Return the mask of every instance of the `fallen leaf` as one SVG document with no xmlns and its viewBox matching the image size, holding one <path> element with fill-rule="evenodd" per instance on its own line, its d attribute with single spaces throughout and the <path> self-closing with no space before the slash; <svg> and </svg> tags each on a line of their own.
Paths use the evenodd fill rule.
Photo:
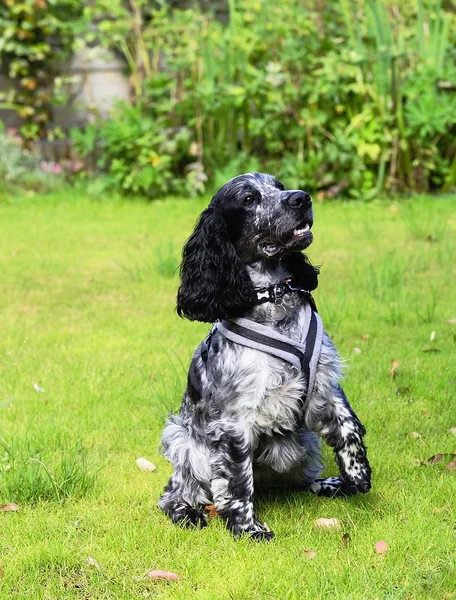
<svg viewBox="0 0 456 600">
<path fill-rule="evenodd" d="M 434 331 L 432 331 L 430 335 L 430 341 L 433 342 L 435 340 L 436 332 Z"/>
<path fill-rule="evenodd" d="M 399 210 L 398 206 L 396 205 L 391 205 L 389 208 L 390 213 L 395 214 L 397 214 Z"/>
<path fill-rule="evenodd" d="M 447 324 L 454 325 L 456 325 L 456 318 L 452 318 L 452 319 L 447 320 Z"/>
<path fill-rule="evenodd" d="M 408 432 L 408 435 L 413 438 L 418 439 L 422 439 L 423 437 L 419 432 L 413 431 L 412 432 Z"/>
<path fill-rule="evenodd" d="M 350 543 L 351 539 L 351 538 L 349 533 L 345 533 L 342 537 L 341 541 L 341 545 L 343 549 L 349 548 L 348 547 Z"/>
<path fill-rule="evenodd" d="M 98 569 L 100 569 L 100 566 L 98 562 L 92 557 L 88 557 L 86 560 L 86 562 L 90 565 L 95 567 Z"/>
<path fill-rule="evenodd" d="M 155 465 L 145 458 L 141 457 L 143 458 L 140 458 L 136 459 L 136 463 L 140 470 L 145 471 L 152 472 L 156 470 L 156 469 Z"/>
<path fill-rule="evenodd" d="M 3 578 L 4 574 L 4 568 L 0 566 L 0 579 Z"/>
<path fill-rule="evenodd" d="M 387 552 L 388 550 L 388 545 L 385 541 L 381 540 L 374 545 L 374 547 L 376 552 L 380 554 L 383 554 Z"/>
<path fill-rule="evenodd" d="M 456 471 L 456 461 L 452 460 L 453 461 L 448 462 L 446 466 L 445 465 L 445 469 L 452 472 Z"/>
<path fill-rule="evenodd" d="M 456 435 L 456 427 L 451 427 L 449 431 L 454 435 Z"/>
<path fill-rule="evenodd" d="M 357 354 L 361 354 L 362 352 L 360 348 L 356 347 L 353 348 L 353 353 Z"/>
<path fill-rule="evenodd" d="M 440 353 L 440 349 L 436 348 L 428 348 L 423 350 L 424 353 Z"/>
<path fill-rule="evenodd" d="M 305 556 L 310 560 L 312 560 L 316 558 L 317 554 L 315 551 L 311 550 L 306 550 L 306 549 L 303 551 Z"/>
<path fill-rule="evenodd" d="M 363 334 L 361 337 L 362 341 L 367 341 L 370 337 L 370 335 L 368 334 Z"/>
<path fill-rule="evenodd" d="M 45 390 L 41 387 L 40 387 L 38 383 L 34 383 L 33 386 L 34 389 L 38 392 L 45 393 Z"/>
<path fill-rule="evenodd" d="M 451 510 L 451 507 L 448 505 L 444 505 L 446 506 L 435 508 L 432 511 L 433 514 L 440 514 L 447 511 Z"/>
<path fill-rule="evenodd" d="M 339 529 L 341 525 L 339 520 L 336 518 L 319 518 L 314 521 L 314 527 L 318 529 Z"/>
<path fill-rule="evenodd" d="M 411 391 L 410 387 L 407 386 L 397 387 L 396 394 L 399 395 L 407 395 L 411 393 Z"/>
<path fill-rule="evenodd" d="M 20 506 L 15 503 L 9 503 L 0 507 L 0 512 L 7 512 L 16 511 L 20 510 Z"/>
<path fill-rule="evenodd" d="M 437 464 L 443 461 L 443 454 L 437 454 L 432 456 L 426 461 L 430 464 Z"/>
<path fill-rule="evenodd" d="M 180 576 L 175 573 L 163 570 L 155 570 L 147 573 L 147 577 L 154 580 L 180 580 L 181 578 Z"/>
<path fill-rule="evenodd" d="M 393 378 L 395 377 L 397 369 L 399 368 L 400 364 L 400 362 L 394 359 L 392 361 L 391 367 L 389 371 L 390 376 Z"/>
<path fill-rule="evenodd" d="M 215 506 L 216 505 L 206 505 L 205 507 L 205 511 L 208 512 L 208 517 L 210 518 L 214 518 L 218 516 L 217 510 Z"/>
<path fill-rule="evenodd" d="M 451 460 L 451 461 L 456 458 L 456 454 L 452 453 L 438 453 L 438 454 L 431 456 L 428 460 L 427 458 L 427 463 L 432 465 L 435 464 L 441 463 L 444 459 Z"/>
</svg>

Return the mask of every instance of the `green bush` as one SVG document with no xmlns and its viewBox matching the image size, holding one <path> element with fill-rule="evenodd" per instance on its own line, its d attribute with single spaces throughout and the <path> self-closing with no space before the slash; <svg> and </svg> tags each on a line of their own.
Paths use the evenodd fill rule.
<svg viewBox="0 0 456 600">
<path fill-rule="evenodd" d="M 123 191 L 150 196 L 182 190 L 181 179 L 176 175 L 189 163 L 190 139 L 190 132 L 187 127 L 172 128 L 162 121 L 149 115 L 140 105 L 134 106 L 120 102 L 112 114 L 112 118 L 104 122 L 100 121 L 88 127 L 85 131 L 72 130 L 72 138 L 76 149 L 84 158 L 92 154 L 95 146 L 98 166 L 109 173 L 108 184 Z"/>
<path fill-rule="evenodd" d="M 56 171 L 53 164 L 43 163 L 29 150 L 23 147 L 23 143 L 18 137 L 6 134 L 0 126 L 0 201 L 9 194 L 18 191 L 28 191 L 32 192 L 39 191 L 43 192 L 50 191 L 61 185 L 63 175 Z"/>
<path fill-rule="evenodd" d="M 454 39 L 448 35 L 455 16 L 444 11 L 438 0 L 425 5 L 422 0 L 410 1 L 389 9 L 386 0 L 344 0 L 340 3 L 322 3 L 319 11 L 314 4 L 297 0 L 272 1 L 230 0 L 229 24 L 223 25 L 210 15 L 188 10 L 150 10 L 148 3 L 135 0 L 132 13 L 119 1 L 107 19 L 103 2 L 96 3 L 84 16 L 98 22 L 98 40 L 107 46 L 122 49 L 130 69 L 135 93 L 134 107 L 119 104 L 111 120 L 99 126 L 100 163 L 123 190 L 155 195 L 173 191 L 184 183 L 190 193 L 202 191 L 206 177 L 221 179 L 218 175 L 246 170 L 250 165 L 277 173 L 293 186 L 306 186 L 329 198 L 343 192 L 353 197 L 370 198 L 382 191 L 448 190 L 456 184 L 456 96 L 439 88 L 440 82 L 456 82 Z M 188 177 L 196 171 L 195 181 Z"/>
<path fill-rule="evenodd" d="M 49 89 L 54 76 L 55 56 L 86 45 L 101 45 L 124 55 L 134 95 L 131 103 L 118 103 L 109 120 L 92 124 L 84 131 L 73 131 L 72 137 L 78 152 L 105 173 L 107 184 L 125 193 L 139 193 L 152 197 L 183 190 L 192 195 L 203 192 L 208 179 L 218 183 L 224 175 L 255 168 L 273 172 L 295 187 L 305 186 L 326 198 L 344 194 L 358 198 L 370 198 L 382 192 L 451 190 L 456 184 L 456 41 L 453 33 L 456 16 L 438 0 L 405 0 L 399 4 L 384 0 L 342 0 L 338 2 L 299 0 L 228 0 L 229 20 L 225 25 L 207 11 L 170 9 L 169 3 L 146 0 L 98 0 L 82 3 L 71 0 L 5 0 L 0 11 L 0 24 L 5 29 L 0 41 L 0 61 L 20 85 L 10 98 L 11 105 L 26 119 L 22 133 L 25 138 L 44 137 L 57 94 Z"/>
<path fill-rule="evenodd" d="M 0 70 L 7 75 L 13 83 L 7 91 L 0 94 L 0 108 L 14 109 L 23 120 L 21 132 L 26 141 L 45 137 L 47 127 L 52 119 L 52 107 L 56 97 L 55 77 L 58 71 L 58 63 L 71 52 L 73 40 L 73 19 L 81 14 L 80 3 L 76 0 L 4 0 L 0 5 Z"/>
</svg>

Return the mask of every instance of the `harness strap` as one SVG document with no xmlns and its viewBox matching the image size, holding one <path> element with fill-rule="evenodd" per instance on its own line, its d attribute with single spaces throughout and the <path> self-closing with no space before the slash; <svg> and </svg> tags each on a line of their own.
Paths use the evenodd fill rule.
<svg viewBox="0 0 456 600">
<path fill-rule="evenodd" d="M 293 365 L 296 369 L 303 372 L 307 385 L 307 395 L 311 394 L 315 382 L 316 368 L 321 349 L 323 333 L 323 327 L 320 316 L 312 308 L 310 304 L 305 304 L 306 318 L 305 345 L 282 335 L 273 329 L 256 322 L 241 317 L 231 320 L 226 320 L 215 323 L 211 331 L 201 347 L 201 357 L 203 361 L 207 360 L 211 337 L 215 331 L 219 331 L 222 335 L 231 341 L 240 345 L 262 351 L 286 361 Z"/>
</svg>

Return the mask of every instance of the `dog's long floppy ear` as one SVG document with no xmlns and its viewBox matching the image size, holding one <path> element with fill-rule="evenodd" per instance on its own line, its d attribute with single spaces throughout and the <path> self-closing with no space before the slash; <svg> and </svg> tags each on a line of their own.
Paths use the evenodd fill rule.
<svg viewBox="0 0 456 600">
<path fill-rule="evenodd" d="M 312 265 L 306 255 L 305 255 L 300 252 L 293 252 L 292 254 L 285 256 L 282 260 L 283 264 L 290 272 L 294 280 L 294 284 L 311 291 L 317 288 L 318 284 L 318 276 L 320 272 L 319 268 Z"/>
<path fill-rule="evenodd" d="M 217 205 L 210 205 L 202 214 L 193 233 L 184 247 L 182 264 L 180 268 L 181 282 L 177 298 L 177 312 L 181 317 L 204 322 L 211 322 L 241 315 L 248 308 L 253 305 L 256 298 L 253 286 L 244 264 L 238 256 L 230 240 L 221 210 Z"/>
</svg>

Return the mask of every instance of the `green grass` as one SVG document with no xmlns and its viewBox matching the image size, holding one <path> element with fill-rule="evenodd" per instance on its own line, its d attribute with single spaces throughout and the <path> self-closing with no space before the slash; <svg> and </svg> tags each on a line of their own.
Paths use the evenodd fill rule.
<svg viewBox="0 0 456 600">
<path fill-rule="evenodd" d="M 442 464 L 423 464 L 432 454 L 455 451 L 456 438 L 449 430 L 455 426 L 455 326 L 446 322 L 456 317 L 454 294 L 455 198 L 418 198 L 402 202 L 324 204 L 316 206 L 315 241 L 308 255 L 323 268 L 316 299 L 327 327 L 349 365 L 344 388 L 368 431 L 366 439 L 373 471 L 373 488 L 369 495 L 334 501 L 305 494 L 264 494 L 257 499 L 258 514 L 277 534 L 270 545 L 233 540 L 217 518 L 204 531 L 187 531 L 172 525 L 155 506 L 171 468 L 157 452 L 165 415 L 179 406 L 191 353 L 209 327 L 180 320 L 174 312 L 179 251 L 205 201 L 172 200 L 153 202 L 92 201 L 64 192 L 62 196 L 29 198 L 0 208 L 0 438 L 0 504 L 17 501 L 22 509 L 14 513 L 0 512 L 0 599 L 64 600 L 161 598 L 214 600 L 289 599 L 456 599 L 454 498 L 456 490 L 456 474 Z M 343 524 L 340 532 L 316 532 L 311 525 L 317 517 L 337 517 Z M 171 570 L 183 576 L 179 582 L 151 582 L 143 576 L 151 569 Z M 144 455 L 158 466 L 154 473 L 139 472 L 134 460 Z M 387 554 L 376 555 L 373 544 L 382 538 L 390 545 Z M 394 378 L 388 374 L 393 358 L 401 363 Z M 352 536 L 348 549 L 341 546 L 343 532 Z M 309 561 L 303 550 L 315 550 L 316 558 Z M 335 472 L 328 452 L 328 475 Z"/>
</svg>

